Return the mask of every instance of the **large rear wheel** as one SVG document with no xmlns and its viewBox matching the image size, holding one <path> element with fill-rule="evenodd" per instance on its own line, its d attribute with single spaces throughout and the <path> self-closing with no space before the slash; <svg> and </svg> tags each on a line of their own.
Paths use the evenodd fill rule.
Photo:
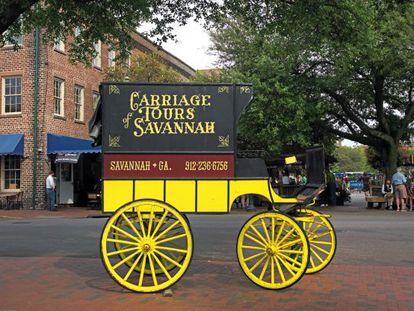
<svg viewBox="0 0 414 311">
<path fill-rule="evenodd" d="M 189 225 L 184 216 L 171 206 L 163 202 L 152 200 L 139 200 L 127 204 L 122 207 L 109 219 L 104 228 L 101 239 L 101 256 L 105 267 L 113 279 L 123 287 L 136 292 L 155 292 L 168 288 L 180 279 L 189 266 L 193 251 L 193 237 Z"/>
</svg>

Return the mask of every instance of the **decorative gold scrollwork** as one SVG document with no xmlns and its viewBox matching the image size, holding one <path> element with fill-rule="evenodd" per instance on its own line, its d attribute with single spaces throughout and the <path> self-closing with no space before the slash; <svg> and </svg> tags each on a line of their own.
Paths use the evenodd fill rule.
<svg viewBox="0 0 414 311">
<path fill-rule="evenodd" d="M 109 147 L 119 148 L 120 146 L 120 136 L 113 136 L 109 135 Z"/>
<path fill-rule="evenodd" d="M 120 94 L 120 90 L 118 86 L 116 85 L 109 85 L 109 94 L 115 94 L 119 95 Z"/>
</svg>

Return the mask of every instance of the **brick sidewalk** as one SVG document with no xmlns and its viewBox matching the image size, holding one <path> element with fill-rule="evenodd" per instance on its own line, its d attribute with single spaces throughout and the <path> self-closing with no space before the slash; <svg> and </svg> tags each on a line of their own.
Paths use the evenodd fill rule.
<svg viewBox="0 0 414 311">
<path fill-rule="evenodd" d="M 193 260 L 189 270 L 179 282 L 173 287 L 174 293 L 173 297 L 164 297 L 160 294 L 135 294 L 122 289 L 107 275 L 99 259 L 93 258 L 36 258 L 0 258 L 0 310 L 121 310 L 125 309 L 142 310 L 270 310 L 274 309 L 297 310 L 414 310 L 414 268 L 386 266 L 331 265 L 319 274 L 304 277 L 299 283 L 289 289 L 281 291 L 273 291 L 262 289 L 254 285 L 244 276 L 236 262 L 228 262 Z"/>
<path fill-rule="evenodd" d="M 27 209 L 17 210 L 4 210 L 0 209 L 0 220 L 15 219 L 22 219 L 45 218 L 77 218 L 94 217 L 102 215 L 101 210 L 93 210 L 89 208 L 85 207 L 63 207 L 65 208 L 60 208 L 55 212 L 51 212 L 47 210 L 31 210 Z"/>
</svg>

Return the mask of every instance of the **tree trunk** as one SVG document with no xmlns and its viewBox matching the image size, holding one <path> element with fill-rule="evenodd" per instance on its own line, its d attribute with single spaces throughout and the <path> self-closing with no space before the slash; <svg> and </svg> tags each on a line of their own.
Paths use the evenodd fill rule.
<svg viewBox="0 0 414 311">
<path fill-rule="evenodd" d="M 388 144 L 385 149 L 386 157 L 384 160 L 384 172 L 386 176 L 386 178 L 390 179 L 395 172 L 396 172 L 398 164 L 398 144 L 394 143 L 396 144 Z"/>
</svg>

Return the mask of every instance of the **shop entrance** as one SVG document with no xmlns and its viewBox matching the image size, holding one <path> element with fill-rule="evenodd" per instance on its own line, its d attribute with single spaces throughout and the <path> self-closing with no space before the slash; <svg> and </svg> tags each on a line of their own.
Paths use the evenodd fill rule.
<svg viewBox="0 0 414 311">
<path fill-rule="evenodd" d="M 58 195 L 58 204 L 74 204 L 74 179 L 73 168 L 74 164 L 70 163 L 59 163 L 58 168 Z"/>
</svg>

